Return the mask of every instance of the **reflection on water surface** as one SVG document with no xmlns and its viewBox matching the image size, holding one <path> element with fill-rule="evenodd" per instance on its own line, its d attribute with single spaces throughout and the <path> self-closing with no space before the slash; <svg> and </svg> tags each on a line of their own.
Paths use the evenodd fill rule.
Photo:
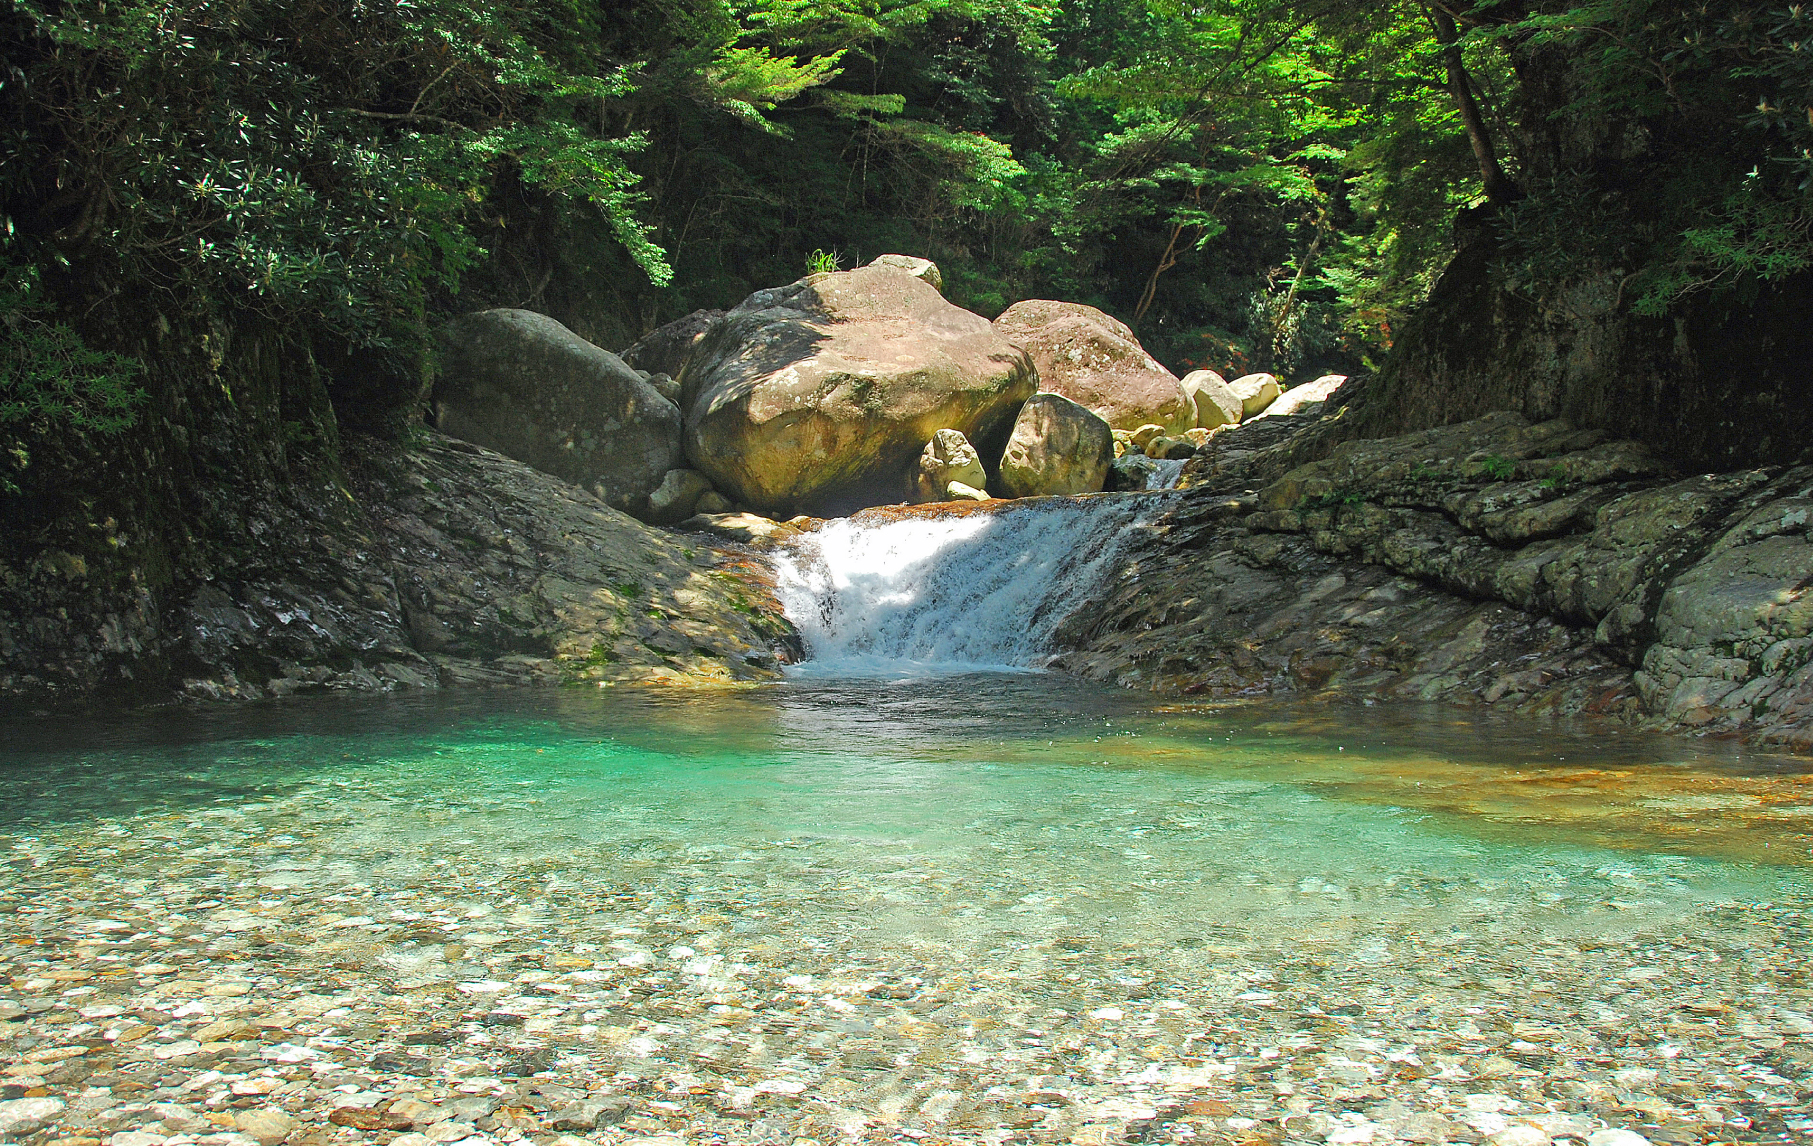
<svg viewBox="0 0 1813 1146">
<path fill-rule="evenodd" d="M 620 1104 L 598 1139 L 669 1133 L 746 1142 L 917 1133 L 978 1140 L 1155 1137 L 1477 1140 L 1519 1125 L 1553 1139 L 1633 1126 L 1655 1141 L 1802 1134 L 1799 1069 L 1812 1065 L 1805 947 L 1813 784 L 1796 762 L 1595 725 L 1537 727 L 1430 712 L 1165 705 L 1033 674 L 845 683 L 812 680 L 731 693 L 528 692 L 306 702 L 5 727 L 0 839 L 14 858 L 0 891 L 23 941 L 6 955 L 32 1047 L 88 1039 L 90 1073 L 65 1084 L 22 1057 L 12 1075 L 55 1098 L 106 1088 L 117 1128 L 137 1093 L 230 1113 L 234 1080 L 281 1079 L 286 1110 L 350 1142 L 358 1132 L 323 1121 L 335 1088 L 386 1109 L 407 1094 L 441 1112 L 463 1089 L 527 1111 L 468 1129 L 494 1142 L 551 1133 L 561 1086 Z M 203 1022 L 250 1021 L 211 1050 L 185 1049 Z M 130 1010 L 154 1031 L 125 1046 L 107 1024 Z"/>
</svg>

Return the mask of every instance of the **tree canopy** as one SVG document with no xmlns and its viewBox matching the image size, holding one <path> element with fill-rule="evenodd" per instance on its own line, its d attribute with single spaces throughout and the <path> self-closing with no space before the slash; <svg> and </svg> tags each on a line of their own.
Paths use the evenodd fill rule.
<svg viewBox="0 0 1813 1146">
<path fill-rule="evenodd" d="M 892 250 L 936 258 L 954 301 L 989 315 L 1026 296 L 1090 301 L 1133 323 L 1146 344 L 1173 369 L 1359 369 L 1380 359 L 1452 254 L 1457 217 L 1483 211 L 1529 292 L 1552 291 L 1588 266 L 1618 268 L 1630 306 L 1658 315 L 1696 295 L 1760 290 L 1806 270 L 1813 250 L 1813 5 L 1645 0 L 1031 0 L 11 0 L 0 16 L 0 110 L 0 430 L 17 456 L 46 433 L 118 433 L 144 398 L 142 345 L 107 314 L 200 324 L 256 319 L 303 332 L 324 361 L 362 353 L 388 362 L 375 386 L 413 377 L 438 317 L 483 303 L 545 308 L 599 341 L 621 345 L 663 320 L 799 276 L 813 252 L 849 265 Z M 1665 144 L 1688 159 L 1621 186 L 1618 157 Z M 1584 150 L 1564 134 L 1603 136 Z"/>
</svg>

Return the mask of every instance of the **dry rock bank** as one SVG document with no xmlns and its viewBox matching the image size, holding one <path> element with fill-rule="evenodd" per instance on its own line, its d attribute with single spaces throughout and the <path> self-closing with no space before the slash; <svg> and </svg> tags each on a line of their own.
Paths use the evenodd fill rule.
<svg viewBox="0 0 1813 1146">
<path fill-rule="evenodd" d="M 29 563 L 0 565 L 0 693 L 42 699 L 128 689 L 140 697 L 176 694 L 215 699 L 254 699 L 311 690 L 380 690 L 462 684 L 646 681 L 682 683 L 766 679 L 793 653 L 795 638 L 754 568 L 738 552 L 645 526 L 579 488 L 488 450 L 423 430 L 410 447 L 350 443 L 344 475 L 266 506 L 247 548 L 225 552 L 172 599 L 141 592 L 134 608 L 95 615 L 108 601 L 92 591 L 86 561 L 54 550 Z"/>
<path fill-rule="evenodd" d="M 1533 712 L 1611 714 L 1665 728 L 1740 735 L 1760 744 L 1813 752 L 1813 466 L 1769 467 L 1719 474 L 1679 474 L 1642 446 L 1556 421 L 1534 423 L 1512 412 L 1387 439 L 1326 443 L 1341 436 L 1340 413 L 1278 416 L 1218 433 L 1185 467 L 1179 504 L 1154 524 L 1100 601 L 1076 611 L 1059 668 L 1128 686 L 1225 696 L 1295 693 L 1499 704 Z"/>
</svg>

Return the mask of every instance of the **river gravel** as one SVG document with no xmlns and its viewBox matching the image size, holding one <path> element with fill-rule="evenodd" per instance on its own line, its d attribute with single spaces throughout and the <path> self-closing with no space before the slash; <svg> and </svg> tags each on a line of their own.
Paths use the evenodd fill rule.
<svg viewBox="0 0 1813 1146">
<path fill-rule="evenodd" d="M 337 1143 L 446 1144 L 966 1142 L 1473 1143 L 1520 1146 L 1808 1140 L 1813 1134 L 1813 1024 L 1805 902 L 1705 902 L 1656 924 L 1610 898 L 1589 928 L 1497 927 L 1491 908 L 1448 926 L 1353 911 L 1285 926 L 1267 913 L 1165 933 L 1102 916 L 1073 934 L 998 926 L 1016 912 L 1038 919 L 1037 895 L 996 903 L 923 863 L 855 876 L 824 861 L 812 839 L 778 840 L 765 852 L 656 840 L 622 843 L 609 882 L 548 848 L 400 835 L 382 827 L 436 811 L 310 790 L 261 801 L 49 825 L 1 837 L 0 907 L 9 915 L 0 999 L 0 1132 L 13 1141 L 80 1146 L 266 1146 Z M 948 926 L 902 933 L 869 924 L 904 901 L 933 906 Z M 1306 877 L 1272 897 L 1326 899 L 1347 892 Z"/>
</svg>

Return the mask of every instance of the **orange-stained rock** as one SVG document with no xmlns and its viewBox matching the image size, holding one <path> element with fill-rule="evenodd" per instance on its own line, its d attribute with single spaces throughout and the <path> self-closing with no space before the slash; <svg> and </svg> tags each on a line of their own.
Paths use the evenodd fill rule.
<svg viewBox="0 0 1813 1146">
<path fill-rule="evenodd" d="M 1180 432 L 1196 424 L 1196 406 L 1178 379 L 1145 352 L 1128 326 L 1097 308 L 1081 304 L 1029 299 L 1012 306 L 995 320 L 995 330 L 1030 353 L 1038 372 L 1040 389 L 1062 395 L 1099 414 L 1113 427 L 1130 430 L 1149 422 L 1162 425 L 1168 432 Z"/>
</svg>

